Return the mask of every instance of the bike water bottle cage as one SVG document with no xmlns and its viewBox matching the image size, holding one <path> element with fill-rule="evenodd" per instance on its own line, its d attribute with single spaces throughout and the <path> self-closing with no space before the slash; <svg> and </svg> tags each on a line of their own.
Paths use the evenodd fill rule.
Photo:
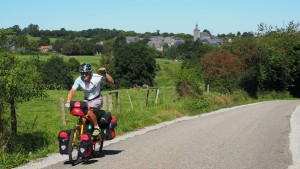
<svg viewBox="0 0 300 169">
<path fill-rule="evenodd" d="M 70 104 L 70 114 L 76 116 L 82 116 L 86 115 L 88 111 L 88 107 L 87 102 L 79 101 L 71 101 Z"/>
</svg>

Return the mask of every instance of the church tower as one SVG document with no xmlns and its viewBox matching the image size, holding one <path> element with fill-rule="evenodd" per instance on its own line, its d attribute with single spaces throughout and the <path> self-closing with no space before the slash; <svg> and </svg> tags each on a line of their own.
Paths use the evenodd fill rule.
<svg viewBox="0 0 300 169">
<path fill-rule="evenodd" d="M 195 42 L 199 37 L 200 39 L 200 30 L 198 29 L 198 25 L 197 23 L 193 33 L 194 39 Z"/>
</svg>

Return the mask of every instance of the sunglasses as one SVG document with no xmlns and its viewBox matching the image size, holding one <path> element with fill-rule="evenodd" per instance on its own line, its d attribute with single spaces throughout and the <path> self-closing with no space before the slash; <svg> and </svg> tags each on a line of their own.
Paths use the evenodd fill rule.
<svg viewBox="0 0 300 169">
<path fill-rule="evenodd" d="M 81 72 L 81 76 L 89 76 L 90 74 L 91 73 L 85 72 Z"/>
</svg>

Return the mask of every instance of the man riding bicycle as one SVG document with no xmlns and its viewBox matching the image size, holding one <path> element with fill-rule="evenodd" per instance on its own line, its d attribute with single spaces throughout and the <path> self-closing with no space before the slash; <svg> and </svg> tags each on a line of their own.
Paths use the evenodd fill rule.
<svg viewBox="0 0 300 169">
<path fill-rule="evenodd" d="M 100 130 L 95 113 L 95 111 L 99 110 L 102 107 L 103 101 L 100 85 L 100 83 L 104 83 L 105 82 L 109 84 L 113 84 L 114 82 L 113 78 L 107 73 L 105 68 L 101 67 L 99 71 L 101 75 L 93 73 L 92 72 L 92 68 L 90 64 L 88 63 L 83 63 L 82 65 L 81 63 L 79 70 L 81 74 L 75 81 L 71 89 L 68 94 L 67 99 L 66 107 L 70 107 L 70 103 L 75 92 L 79 87 L 81 88 L 84 94 L 84 100 L 86 100 L 88 104 L 88 111 L 86 116 L 89 121 L 93 122 L 94 128 L 92 135 L 96 136 L 100 134 Z"/>
</svg>

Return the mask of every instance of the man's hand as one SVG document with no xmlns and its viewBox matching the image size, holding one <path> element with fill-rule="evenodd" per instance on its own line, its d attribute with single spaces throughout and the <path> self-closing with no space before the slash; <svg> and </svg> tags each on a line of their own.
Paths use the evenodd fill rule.
<svg viewBox="0 0 300 169">
<path fill-rule="evenodd" d="M 68 101 L 65 105 L 66 108 L 70 108 L 70 103 Z"/>
<path fill-rule="evenodd" d="M 104 76 L 106 75 L 106 69 L 102 67 L 100 68 L 99 69 L 99 73 Z"/>
</svg>

